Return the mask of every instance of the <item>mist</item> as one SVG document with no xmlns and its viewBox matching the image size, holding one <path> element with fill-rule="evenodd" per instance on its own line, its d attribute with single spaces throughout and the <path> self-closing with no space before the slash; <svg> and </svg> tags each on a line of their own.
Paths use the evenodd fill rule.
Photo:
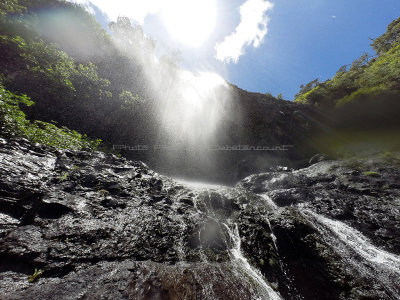
<svg viewBox="0 0 400 300">
<path fill-rule="evenodd" d="M 210 174 L 217 170 L 215 145 L 220 145 L 224 138 L 224 134 L 221 127 L 225 121 L 235 114 L 238 119 L 237 113 L 233 113 L 233 92 L 228 83 L 218 74 L 211 72 L 184 70 L 179 65 L 179 50 L 156 57 L 156 43 L 144 34 L 140 26 L 131 26 L 126 18 L 119 18 L 118 23 L 111 23 L 111 29 L 115 31 L 114 43 L 133 63 L 139 63 L 144 73 L 148 90 L 151 97 L 146 100 L 150 102 L 150 109 L 156 125 L 156 137 L 147 146 L 153 157 L 154 167 L 169 175 L 183 176 L 189 174 L 195 176 L 204 173 Z"/>
</svg>

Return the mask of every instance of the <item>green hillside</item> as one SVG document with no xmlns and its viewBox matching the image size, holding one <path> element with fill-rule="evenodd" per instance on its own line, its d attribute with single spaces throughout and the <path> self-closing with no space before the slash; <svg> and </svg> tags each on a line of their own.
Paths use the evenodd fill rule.
<svg viewBox="0 0 400 300">
<path fill-rule="evenodd" d="M 311 104 L 330 107 L 334 106 L 338 107 L 345 104 L 361 101 L 392 98 L 400 96 L 400 18 L 391 23 L 387 28 L 387 32 L 373 41 L 372 46 L 376 53 L 376 57 L 370 58 L 367 54 L 363 54 L 360 58 L 356 60 L 349 66 L 348 65 L 341 67 L 333 78 L 324 82 L 320 82 L 315 80 L 301 87 L 301 91 L 296 96 L 295 102 L 307 104 Z"/>
</svg>

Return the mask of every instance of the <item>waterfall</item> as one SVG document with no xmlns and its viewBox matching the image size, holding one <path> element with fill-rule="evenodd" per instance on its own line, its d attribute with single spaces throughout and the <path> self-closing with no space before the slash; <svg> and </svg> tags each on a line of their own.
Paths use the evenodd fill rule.
<svg viewBox="0 0 400 300">
<path fill-rule="evenodd" d="M 219 190 L 222 189 L 229 189 L 230 187 L 217 184 L 201 182 L 188 180 L 180 178 L 174 178 L 174 180 L 175 182 L 184 186 L 190 189 L 197 191 Z"/>
<path fill-rule="evenodd" d="M 279 251 L 277 242 L 277 238 L 274 232 L 269 219 L 267 215 L 265 218 L 269 227 L 271 234 L 270 235 L 274 245 L 276 251 L 278 255 L 278 261 L 281 271 L 282 271 L 286 281 L 285 284 L 293 299 L 303 299 L 303 298 L 298 292 L 294 285 L 294 281 L 292 276 L 290 276 L 287 265 L 285 264 L 279 256 Z M 265 201 L 266 206 L 274 211 L 279 209 L 279 208 L 275 203 L 268 195 L 267 193 L 263 193 L 261 194 L 257 194 L 262 197 Z"/>
<path fill-rule="evenodd" d="M 278 209 L 278 207 L 272 199 L 265 193 L 261 194 L 257 194 L 260 196 L 265 200 L 267 206 L 273 209 Z"/>
<path fill-rule="evenodd" d="M 191 175 L 197 177 L 202 174 L 213 174 L 218 171 L 217 165 L 218 161 L 217 156 L 218 152 L 213 150 L 226 135 L 220 130 L 222 122 L 231 115 L 232 97 L 232 90 L 222 77 L 215 73 L 206 72 L 194 73 L 187 71 L 166 67 L 165 72 L 150 75 L 151 81 L 157 95 L 157 100 L 154 113 L 158 116 L 158 134 L 155 154 L 158 168 L 173 176 L 187 176 Z"/>
<path fill-rule="evenodd" d="M 339 221 L 330 219 L 318 214 L 307 208 L 299 206 L 300 211 L 320 232 L 325 237 L 325 241 L 343 258 L 345 262 L 349 264 L 367 278 L 371 278 L 375 281 L 379 281 L 385 288 L 387 293 L 394 299 L 400 299 L 400 286 L 399 282 L 400 274 L 400 258 L 399 256 L 380 249 L 373 245 L 370 240 L 357 230 Z"/>
<path fill-rule="evenodd" d="M 274 291 L 267 281 L 265 281 L 259 271 L 252 267 L 241 251 L 241 240 L 237 223 L 233 223 L 231 219 L 222 217 L 217 214 L 210 208 L 207 211 L 207 215 L 223 226 L 228 234 L 232 247 L 230 250 L 232 267 L 238 275 L 249 282 L 254 284 L 257 295 L 254 295 L 254 299 L 261 300 L 281 300 L 283 299 L 278 292 Z M 193 182 L 179 179 L 175 179 L 175 181 L 193 190 L 200 192 L 207 192 L 210 198 L 210 191 L 229 191 L 230 187 L 198 182 Z M 272 232 L 272 238 L 275 244 L 276 238 L 275 236 Z M 202 257 L 203 261 L 208 261 L 203 254 Z M 201 241 L 200 233 L 199 231 L 199 238 Z"/>
<path fill-rule="evenodd" d="M 258 272 L 250 265 L 248 261 L 243 255 L 241 251 L 241 241 L 240 237 L 237 223 L 235 223 L 232 231 L 231 227 L 226 224 L 224 224 L 228 232 L 233 245 L 232 249 L 230 250 L 232 255 L 233 261 L 238 269 L 238 272 L 242 273 L 253 281 L 257 284 L 258 291 L 260 295 L 257 299 L 261 300 L 265 300 L 269 299 L 274 300 L 279 300 L 283 298 L 280 295 L 272 289 L 262 277 L 262 275 Z"/>
</svg>

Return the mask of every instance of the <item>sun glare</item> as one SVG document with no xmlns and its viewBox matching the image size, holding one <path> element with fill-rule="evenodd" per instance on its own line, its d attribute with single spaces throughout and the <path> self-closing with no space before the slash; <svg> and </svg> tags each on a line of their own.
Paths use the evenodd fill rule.
<svg viewBox="0 0 400 300">
<path fill-rule="evenodd" d="M 173 0 L 168 3 L 168 7 L 166 7 L 162 13 L 163 22 L 172 38 L 187 46 L 197 47 L 204 43 L 213 31 L 216 21 L 216 0 Z"/>
</svg>

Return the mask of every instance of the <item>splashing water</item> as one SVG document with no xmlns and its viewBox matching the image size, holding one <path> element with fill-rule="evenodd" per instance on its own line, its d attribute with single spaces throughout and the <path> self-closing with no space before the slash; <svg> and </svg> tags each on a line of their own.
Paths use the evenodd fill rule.
<svg viewBox="0 0 400 300">
<path fill-rule="evenodd" d="M 209 150 L 221 143 L 224 138 L 224 131 L 220 129 L 224 119 L 231 117 L 232 106 L 231 95 L 232 91 L 224 79 L 215 73 L 207 72 L 194 73 L 178 69 L 170 69 L 166 67 L 163 74 L 155 76 L 151 73 L 151 80 L 157 94 L 157 103 L 154 114 L 158 116 L 158 133 L 157 142 L 160 146 L 155 153 L 155 158 L 160 171 L 172 176 L 186 176 L 198 178 L 200 174 L 214 174 L 218 169 L 216 165 L 216 151 Z"/>
<path fill-rule="evenodd" d="M 256 295 L 253 295 L 254 299 L 263 300 L 281 300 L 282 298 L 279 293 L 274 291 L 267 281 L 265 281 L 259 271 L 252 267 L 241 251 L 241 239 L 239 233 L 238 224 L 233 222 L 230 218 L 221 218 L 221 216 L 215 213 L 212 208 L 209 211 L 207 208 L 207 214 L 209 218 L 214 220 L 216 224 L 219 224 L 226 229 L 225 234 L 227 233 L 226 238 L 229 238 L 231 242 L 226 244 L 231 244 L 232 248 L 230 249 L 232 266 L 238 276 L 242 277 L 249 282 L 254 284 Z M 224 191 L 228 191 L 232 188 L 225 186 L 196 182 L 179 179 L 173 179 L 182 185 L 198 192 L 207 192 L 210 198 L 210 192 L 215 191 L 220 193 Z M 275 235 L 272 233 L 272 237 L 275 244 L 276 240 Z M 202 255 L 202 261 L 207 261 L 206 257 Z M 201 231 L 199 231 L 199 240 L 201 240 Z"/>
<path fill-rule="evenodd" d="M 278 293 L 274 291 L 254 268 L 250 265 L 248 261 L 243 255 L 241 251 L 241 241 L 237 224 L 235 222 L 233 230 L 227 224 L 223 224 L 226 228 L 233 243 L 233 247 L 231 251 L 234 261 L 238 268 L 240 272 L 242 272 L 255 281 L 258 286 L 258 292 L 260 293 L 260 297 L 257 299 L 264 300 L 268 299 L 275 300 L 281 300 L 282 298 Z"/>
<path fill-rule="evenodd" d="M 161 95 L 161 101 L 159 107 L 159 112 L 164 132 L 166 133 L 168 142 L 180 145 L 192 147 L 208 147 L 211 143 L 215 142 L 215 133 L 222 115 L 227 112 L 225 111 L 228 97 L 227 90 L 227 84 L 220 76 L 214 73 L 200 73 L 196 74 L 186 71 L 178 71 L 173 81 L 167 88 L 166 94 Z"/>
<path fill-rule="evenodd" d="M 230 187 L 217 184 L 203 182 L 197 181 L 192 181 L 184 179 L 178 178 L 174 178 L 174 181 L 177 183 L 194 190 L 199 191 L 217 190 L 221 190 L 230 189 Z"/>
<path fill-rule="evenodd" d="M 299 208 L 302 215 L 312 222 L 315 227 L 327 238 L 327 243 L 351 265 L 365 276 L 378 281 L 383 285 L 388 293 L 395 299 L 400 299 L 400 287 L 398 280 L 400 277 L 400 258 L 399 256 L 380 249 L 373 245 L 363 234 L 340 221 L 332 220 L 316 213 L 300 205 Z M 332 239 L 332 234 L 337 237 Z"/>
<path fill-rule="evenodd" d="M 273 209 L 278 209 L 278 207 L 275 203 L 267 194 L 268 193 L 264 193 L 260 194 L 257 194 L 265 200 L 267 206 Z"/>
</svg>

